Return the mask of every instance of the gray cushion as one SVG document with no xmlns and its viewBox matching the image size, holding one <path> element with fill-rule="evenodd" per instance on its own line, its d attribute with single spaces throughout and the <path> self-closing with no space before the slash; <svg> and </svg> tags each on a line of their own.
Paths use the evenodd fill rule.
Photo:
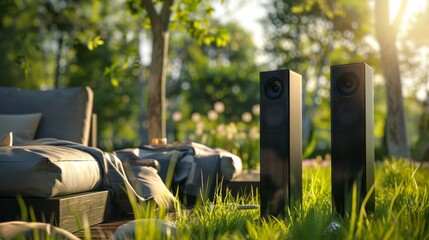
<svg viewBox="0 0 429 240">
<path fill-rule="evenodd" d="M 139 196 L 141 196 L 146 199 L 154 198 L 157 204 L 167 209 L 172 209 L 175 198 L 174 197 L 157 173 L 157 170 L 152 167 L 146 165 L 143 160 L 127 160 L 123 162 L 125 172 L 129 182 Z"/>
<path fill-rule="evenodd" d="M 115 192 L 115 200 L 119 205 L 121 212 L 132 211 L 125 189 L 129 190 L 134 193 L 138 200 L 145 201 L 152 199 L 156 202 L 157 205 L 166 209 L 172 209 L 176 200 L 174 196 L 165 185 L 164 183 L 158 174 L 156 169 L 148 165 L 147 161 L 143 160 L 123 160 L 118 158 L 115 154 L 109 153 L 104 153 L 105 158 L 109 164 L 108 177 L 110 186 Z"/>
<path fill-rule="evenodd" d="M 88 145 L 90 123 L 93 103 L 93 91 L 88 87 L 82 87 L 59 89 L 42 91 L 40 90 L 22 90 L 14 88 L 4 88 L 0 87 L 0 114 L 17 114 L 42 113 L 42 117 L 36 134 L 35 139 L 44 138 L 54 138 L 71 141 Z"/>
<path fill-rule="evenodd" d="M 0 114 L 0 136 L 12 132 L 13 134 L 13 145 L 19 144 L 33 140 L 39 124 L 42 114 L 38 113 L 32 114 Z"/>
<path fill-rule="evenodd" d="M 99 188 L 102 182 L 102 173 L 97 159 L 89 153 L 76 149 L 70 148 L 66 146 L 58 146 L 42 145 L 38 140 L 26 143 L 29 144 L 33 143 L 35 145 L 0 147 L 0 197 L 14 197 L 18 194 L 24 197 L 52 197 L 93 190 Z"/>
<path fill-rule="evenodd" d="M 140 148 L 130 148 L 115 151 L 115 154 L 123 161 L 128 160 L 132 160 L 136 161 L 140 159 L 155 159 L 160 162 L 161 168 L 159 174 L 163 181 L 167 183 L 167 174 L 170 168 L 174 167 L 174 172 L 173 185 L 179 185 L 179 192 L 192 197 L 197 197 L 201 196 L 201 190 L 207 191 L 208 197 L 213 198 L 216 185 L 216 180 L 224 180 L 229 181 L 242 172 L 242 163 L 239 157 L 222 149 L 213 149 L 201 144 L 195 143 L 182 143 L 178 142 L 172 144 L 160 146 L 143 146 Z M 175 154 L 177 158 L 177 162 L 171 164 Z"/>
</svg>

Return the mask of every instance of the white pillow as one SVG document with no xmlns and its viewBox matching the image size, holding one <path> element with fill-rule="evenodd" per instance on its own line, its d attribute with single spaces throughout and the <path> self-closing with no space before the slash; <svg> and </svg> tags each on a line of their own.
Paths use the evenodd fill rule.
<svg viewBox="0 0 429 240">
<path fill-rule="evenodd" d="M 34 113 L 32 114 L 24 114 L 4 115 L 0 114 L 0 136 L 4 135 L 10 132 L 13 132 L 13 145 L 20 144 L 29 141 L 33 140 L 37 130 L 42 114 L 40 113 Z"/>
</svg>

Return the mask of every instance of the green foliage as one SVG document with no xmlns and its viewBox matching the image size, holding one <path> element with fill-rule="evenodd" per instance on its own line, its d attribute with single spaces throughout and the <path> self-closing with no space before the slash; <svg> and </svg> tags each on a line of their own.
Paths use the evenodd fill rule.
<svg viewBox="0 0 429 240">
<path fill-rule="evenodd" d="M 110 150 L 117 149 L 121 147 L 137 145 L 138 134 L 137 130 L 138 102 L 138 89 L 135 82 L 138 73 L 136 63 L 138 60 L 138 56 L 128 55 L 117 55 L 116 52 L 121 51 L 125 52 L 136 50 L 136 39 L 129 43 L 124 41 L 116 42 L 112 39 L 106 37 L 106 43 L 91 51 L 83 44 L 76 46 L 77 52 L 75 60 L 70 64 L 69 81 L 69 85 L 74 86 L 88 85 L 94 90 L 94 112 L 98 114 L 99 141 L 98 146 L 106 150 Z M 94 69 L 89 72 L 88 69 Z"/>
<path fill-rule="evenodd" d="M 0 67 L 3 71 L 0 79 L 3 86 L 15 86 L 22 87 L 29 86 L 34 88 L 43 86 L 52 79 L 43 79 L 45 78 L 50 66 L 43 58 L 43 54 L 40 50 L 42 46 L 40 42 L 40 37 L 37 32 L 40 22 L 38 13 L 33 10 L 40 3 L 37 1 L 10 1 L 6 0 L 1 2 L 0 13 Z M 44 68 L 46 71 L 39 71 Z"/>
<path fill-rule="evenodd" d="M 89 40 L 87 44 L 88 45 L 88 49 L 91 51 L 95 49 L 95 48 L 104 44 L 104 41 L 99 37 L 101 36 L 97 36 L 94 38 Z"/>
<path fill-rule="evenodd" d="M 49 89 L 56 85 L 60 87 L 75 86 L 90 86 L 94 92 L 94 111 L 98 116 L 99 147 L 106 150 L 110 150 L 126 146 L 138 145 L 137 119 L 138 108 L 136 80 L 139 68 L 139 60 L 137 48 L 137 38 L 130 37 L 137 28 L 136 24 L 132 24 L 132 17 L 127 14 L 125 6 L 121 2 L 115 1 L 104 2 L 98 1 L 2 1 L 0 28 L 0 65 L 4 70 L 0 78 L 1 85 L 24 88 Z"/>
<path fill-rule="evenodd" d="M 176 95 L 181 94 L 192 103 L 192 111 L 207 111 L 217 101 L 226 101 L 226 109 L 225 110 L 230 117 L 232 106 L 239 107 L 236 103 L 254 105 L 255 101 L 253 96 L 258 83 L 258 69 L 255 65 L 253 60 L 256 50 L 249 33 L 245 32 L 236 24 L 231 24 L 221 27 L 232 34 L 227 46 L 221 48 L 214 44 L 201 46 L 192 41 L 183 37 L 183 35 L 177 35 L 172 40 L 175 44 L 172 49 L 172 55 L 171 60 L 172 64 L 180 63 L 180 75 L 171 79 L 174 83 L 171 92 Z M 196 102 L 191 100 L 203 98 L 210 100 L 206 102 Z M 201 104 L 195 107 L 194 103 Z M 248 98 L 253 99 L 248 101 Z"/>
<path fill-rule="evenodd" d="M 101 40 L 97 33 L 101 22 L 100 16 L 104 8 L 96 1 L 47 1 L 43 0 L 31 1 L 3 1 L 0 13 L 2 20 L 0 24 L 1 33 L 0 52 L 4 56 L 0 63 L 8 69 L 2 77 L 8 86 L 12 86 L 36 88 L 50 88 L 54 85 L 59 86 L 66 86 L 67 84 L 62 75 L 67 71 L 67 64 L 74 56 L 72 45 L 76 43 L 87 43 L 94 47 L 100 45 Z"/>
<path fill-rule="evenodd" d="M 367 36 L 370 34 L 371 30 L 372 15 L 366 14 L 371 11 L 370 7 L 366 1 L 360 1 L 340 0 L 335 2 L 323 0 L 307 0 L 305 1 L 300 1 L 293 5 L 291 9 L 293 13 L 300 15 L 310 15 L 319 16 L 332 22 L 332 26 L 335 31 L 343 32 L 345 39 L 354 38 L 357 40 Z M 351 31 L 353 35 L 349 35 Z"/>
<path fill-rule="evenodd" d="M 174 132 L 174 136 L 169 137 L 181 141 L 195 141 L 214 147 L 224 148 L 240 156 L 248 167 L 255 168 L 259 162 L 259 135 L 258 131 L 259 111 L 258 79 L 259 69 L 254 62 L 254 57 L 256 53 L 256 49 L 249 34 L 241 29 L 237 24 L 230 24 L 225 26 L 219 25 L 219 27 L 227 30 L 230 34 L 230 40 L 226 46 L 221 48 L 214 43 L 207 45 L 201 45 L 179 33 L 172 36 L 171 63 L 174 71 L 168 81 L 172 84 L 166 89 L 171 100 L 168 107 L 170 125 Z"/>
<path fill-rule="evenodd" d="M 170 97 L 176 97 L 180 95 L 183 101 L 172 107 L 180 109 L 185 103 L 189 109 L 190 113 L 197 112 L 206 113 L 212 108 L 215 103 L 220 101 L 224 103 L 225 108 L 223 112 L 223 117 L 228 121 L 240 119 L 243 113 L 250 110 L 253 105 L 257 104 L 258 100 L 257 91 L 259 85 L 258 80 L 258 69 L 254 63 L 254 57 L 256 50 L 250 35 L 239 28 L 237 24 L 229 24 L 228 26 L 218 27 L 226 29 L 230 34 L 231 38 L 227 46 L 219 48 L 215 43 L 207 46 L 199 45 L 192 41 L 188 40 L 181 35 L 176 36 L 180 38 L 173 38 L 172 41 L 176 44 L 172 47 L 172 51 L 171 63 L 179 67 L 179 76 L 173 77 L 170 81 L 175 83 L 169 89 Z"/>
<path fill-rule="evenodd" d="M 229 39 L 229 33 L 224 29 L 213 26 L 210 19 L 214 10 L 214 9 L 211 5 L 210 1 L 206 0 L 202 1 L 198 0 L 182 0 L 175 3 L 173 7 L 173 20 L 171 23 L 171 30 L 178 30 L 187 33 L 200 44 L 210 45 L 211 43 L 215 43 L 219 47 L 225 47 Z"/>
<path fill-rule="evenodd" d="M 46 88 L 89 85 L 95 92 L 94 111 L 98 116 L 99 147 L 105 150 L 111 150 L 131 146 L 137 146 L 141 144 L 139 140 L 139 128 L 143 123 L 144 117 L 138 118 L 145 106 L 140 95 L 148 77 L 148 71 L 141 61 L 145 56 L 139 56 L 140 35 L 145 32 L 139 25 L 139 21 L 146 18 L 132 14 L 136 9 L 141 13 L 141 6 L 135 1 L 128 1 L 128 6 L 118 1 L 111 1 L 105 3 L 98 1 L 69 1 L 55 2 L 39 0 L 37 1 L 2 1 L 1 15 L 0 64 L 4 70 L 1 79 L 1 85 L 25 88 Z M 207 48 L 219 48 L 228 42 L 229 32 L 222 28 L 214 28 L 207 19 L 207 14 L 213 11 L 209 3 L 205 2 L 200 4 L 196 1 L 180 1 L 173 7 L 180 9 L 175 24 L 181 24 L 183 31 L 196 31 L 190 35 L 196 38 L 195 43 L 204 43 Z M 223 71 L 225 76 L 234 71 L 231 67 Z M 248 92 L 240 92 L 240 99 L 247 98 Z M 211 71 L 211 78 L 215 77 L 215 71 Z M 204 72 L 203 67 L 197 71 Z M 251 59 L 250 55 L 242 56 Z M 243 79 L 243 71 L 239 74 Z"/>
<path fill-rule="evenodd" d="M 258 71 L 279 68 L 289 68 L 303 75 L 304 119 L 310 119 L 311 125 L 302 129 L 309 132 L 304 139 L 304 158 L 328 155 L 330 142 L 329 77 L 328 65 L 345 62 L 366 61 L 378 72 L 379 66 L 375 52 L 365 39 L 371 32 L 371 9 L 366 1 L 292 1 L 272 0 L 266 7 L 269 14 L 264 23 L 267 40 L 266 50 L 270 58 L 263 68 L 254 63 L 258 53 L 249 34 L 233 23 L 226 26 L 207 19 L 212 16 L 213 8 L 210 1 L 183 0 L 175 2 L 172 8 L 174 12 L 171 22 L 171 42 L 169 78 L 167 84 L 169 141 L 193 140 L 229 149 L 242 157 L 246 166 L 257 167 L 258 159 L 258 138 L 245 137 L 257 127 L 258 115 L 252 113 L 252 108 L 258 104 Z M 139 1 L 91 1 L 5 0 L 0 2 L 0 85 L 5 86 L 39 89 L 89 85 L 95 92 L 94 110 L 98 115 L 99 146 L 105 151 L 142 144 L 139 134 L 140 125 L 146 126 L 147 117 L 140 113 L 147 107 L 143 99 L 147 99 L 145 88 L 149 73 L 143 61 L 150 57 L 139 53 L 139 43 L 148 40 L 139 36 L 148 33 L 143 27 L 151 25 Z M 401 51 L 402 75 L 410 82 L 406 92 L 407 127 L 414 158 L 419 159 L 427 148 L 428 134 L 427 61 L 421 61 L 421 56 L 427 52 L 427 40 L 424 29 L 428 17 L 423 8 L 421 12 L 415 15 L 401 37 Z M 377 159 L 382 159 L 384 123 L 386 113 L 384 88 L 376 82 L 375 91 L 375 139 Z M 225 140 L 226 133 L 217 132 L 217 126 L 236 126 L 238 135 L 233 140 Z M 193 113 L 200 113 L 205 126 L 203 135 L 196 134 L 196 125 L 191 119 Z M 209 112 L 212 116 L 216 103 L 223 103 L 224 109 L 215 121 L 208 119 Z M 241 116 L 253 114 L 250 123 L 243 122 Z M 176 122 L 171 119 L 181 113 L 181 120 Z M 164 1 L 153 1 L 160 5 Z"/>
</svg>

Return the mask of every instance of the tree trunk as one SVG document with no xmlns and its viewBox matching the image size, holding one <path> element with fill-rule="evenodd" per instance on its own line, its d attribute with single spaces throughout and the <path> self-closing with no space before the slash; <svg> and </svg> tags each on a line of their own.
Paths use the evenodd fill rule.
<svg viewBox="0 0 429 240">
<path fill-rule="evenodd" d="M 401 84 L 400 74 L 395 44 L 390 43 L 381 48 L 381 58 L 383 74 L 385 78 L 387 101 L 386 133 L 385 131 L 386 137 L 387 150 L 390 157 L 410 157 L 410 151 L 408 145 L 406 130 L 405 117 Z"/>
<path fill-rule="evenodd" d="M 146 91 L 147 87 L 147 83 L 145 80 L 147 76 L 143 62 L 145 56 L 139 54 L 140 59 L 140 63 L 138 79 L 138 85 L 137 83 L 138 89 L 139 109 L 138 124 L 140 145 L 149 144 L 148 135 L 148 127 L 143 124 L 147 119 L 147 99 L 148 99 L 147 95 L 148 91 Z M 139 50 L 141 50 L 143 38 L 142 36 L 143 32 L 142 28 L 140 27 L 138 32 L 139 36 L 138 47 L 139 53 L 143 52 Z"/>
<path fill-rule="evenodd" d="M 390 21 L 388 0 L 376 0 L 375 10 L 376 32 L 380 48 L 380 55 L 383 75 L 385 80 L 387 101 L 387 110 L 386 125 L 385 129 L 387 154 L 391 157 L 403 157 L 410 158 L 411 156 L 408 145 L 405 119 L 405 115 L 402 92 L 401 80 L 399 68 L 396 44 L 396 38 L 397 30 L 400 20 L 398 17 L 403 17 L 399 13 L 395 20 L 391 25 Z"/>
<path fill-rule="evenodd" d="M 158 1 L 153 2 L 152 0 L 142 0 L 141 3 L 145 9 L 150 20 L 152 35 L 152 49 L 149 81 L 148 85 L 149 95 L 149 129 L 148 133 L 150 141 L 155 138 L 166 138 L 166 116 L 165 118 L 166 96 L 166 79 L 168 56 L 169 33 L 168 31 L 170 20 L 172 7 L 175 0 L 164 0 L 159 12 L 155 6 Z"/>
<path fill-rule="evenodd" d="M 166 102 L 165 96 L 167 63 L 168 59 L 168 52 L 169 32 L 163 30 L 162 26 L 152 27 L 152 59 L 150 69 L 150 74 L 148 88 L 149 86 L 149 141 L 154 138 L 165 138 L 166 136 L 165 110 Z"/>
</svg>

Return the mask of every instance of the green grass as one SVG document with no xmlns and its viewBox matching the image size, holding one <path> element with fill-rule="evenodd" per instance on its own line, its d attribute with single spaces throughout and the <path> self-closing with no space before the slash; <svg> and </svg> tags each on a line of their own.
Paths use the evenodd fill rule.
<svg viewBox="0 0 429 240">
<path fill-rule="evenodd" d="M 359 209 L 352 202 L 352 212 L 351 216 L 342 217 L 332 214 L 331 198 L 330 167 L 321 167 L 320 162 L 303 169 L 303 200 L 301 209 L 289 211 L 288 217 L 260 220 L 259 209 L 249 210 L 241 210 L 239 205 L 260 204 L 257 190 L 250 195 L 234 197 L 229 193 L 216 195 L 215 204 L 209 201 L 198 204 L 191 210 L 183 208 L 181 203 L 177 201 L 174 215 L 158 208 L 154 202 L 138 203 L 133 194 L 130 194 L 130 200 L 136 219 L 147 219 L 142 224 L 136 226 L 136 239 L 263 239 L 367 239 L 429 239 L 429 168 L 406 160 L 386 160 L 375 165 L 375 185 L 376 207 L 375 211 L 371 213 L 366 213 L 363 206 Z M 166 220 L 176 225 L 176 231 L 167 232 L 157 219 Z M 86 229 L 84 239 L 91 239 L 88 223 L 85 218 L 77 222 Z M 23 212 L 22 219 L 35 219 L 34 213 L 32 209 Z M 40 238 L 35 232 L 35 240 Z M 162 230 L 168 234 L 161 235 Z"/>
<path fill-rule="evenodd" d="M 256 193 L 250 196 L 234 198 L 229 194 L 216 196 L 216 205 L 206 202 L 198 205 L 191 212 L 183 210 L 178 203 L 176 214 L 174 218 L 164 214 L 157 216 L 174 222 L 177 226 L 177 231 L 175 235 L 171 235 L 171 239 L 313 239 L 429 239 L 429 169 L 413 164 L 406 160 L 388 160 L 376 164 L 375 172 L 376 178 L 376 211 L 368 214 L 361 208 L 351 212 L 357 212 L 346 217 L 340 217 L 331 213 L 330 167 L 317 166 L 319 165 L 303 168 L 303 201 L 301 210 L 292 212 L 288 218 L 274 218 L 269 221 L 259 219 L 259 210 L 240 210 L 238 206 L 242 204 L 260 204 Z M 160 236 L 155 233 L 149 236 Z"/>
</svg>

